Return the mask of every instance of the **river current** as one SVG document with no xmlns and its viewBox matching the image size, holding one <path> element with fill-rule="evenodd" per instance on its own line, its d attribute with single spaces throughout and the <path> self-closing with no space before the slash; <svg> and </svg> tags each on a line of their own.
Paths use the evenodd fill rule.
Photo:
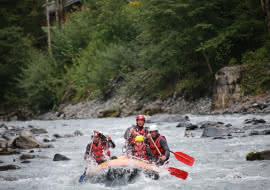
<svg viewBox="0 0 270 190">
<path fill-rule="evenodd" d="M 191 168 L 176 160 L 171 154 L 170 162 L 170 166 L 184 170 L 189 173 L 187 180 L 182 180 L 168 174 L 161 175 L 160 180 L 154 180 L 141 176 L 132 184 L 110 187 L 105 186 L 104 184 L 78 183 L 78 179 L 84 170 L 85 162 L 83 159 L 85 148 L 90 139 L 93 129 L 97 129 L 105 133 L 110 135 L 116 144 L 116 148 L 111 151 L 112 155 L 121 155 L 124 142 L 123 136 L 125 129 L 135 123 L 135 117 L 129 117 L 125 118 L 115 118 L 97 119 L 75 120 L 39 121 L 38 120 L 21 122 L 4 122 L 8 125 L 23 126 L 33 125 L 37 128 L 43 128 L 47 130 L 50 137 L 56 133 L 61 135 L 73 133 L 75 130 L 79 130 L 85 135 L 73 137 L 57 139 L 53 144 L 56 148 L 40 149 L 34 149 L 34 154 L 37 154 L 49 157 L 49 159 L 41 159 L 35 158 L 28 164 L 22 164 L 19 159 L 19 155 L 5 156 L 0 157 L 4 164 L 12 164 L 20 166 L 22 169 L 5 171 L 0 172 L 0 190 L 91 190 L 115 189 L 128 190 L 171 190 L 175 189 L 192 190 L 270 190 L 270 161 L 246 161 L 246 156 L 248 152 L 270 150 L 270 135 L 266 136 L 252 136 L 235 138 L 223 140 L 214 140 L 210 138 L 188 138 L 184 137 L 185 128 L 176 128 L 177 123 L 161 123 L 159 126 L 161 133 L 166 136 L 170 149 L 176 151 L 187 153 L 196 159 L 195 163 Z M 192 123 L 196 123 L 208 120 L 230 123 L 235 127 L 242 126 L 245 119 L 254 117 L 263 119 L 270 122 L 270 115 L 218 115 L 204 116 L 188 115 Z M 72 160 L 55 162 L 51 160 L 56 153 L 63 154 Z M 4 180 L 3 176 L 15 180 Z M 43 140 L 42 135 L 39 140 Z M 27 149 L 25 153 L 30 152 Z"/>
</svg>

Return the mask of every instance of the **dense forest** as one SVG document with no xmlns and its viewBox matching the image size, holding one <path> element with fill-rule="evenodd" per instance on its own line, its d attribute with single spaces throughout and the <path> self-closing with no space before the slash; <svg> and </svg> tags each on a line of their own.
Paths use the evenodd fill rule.
<svg viewBox="0 0 270 190">
<path fill-rule="evenodd" d="M 48 50 L 47 43 L 46 10 L 45 0 L 7 0 L 1 2 L 0 17 L 0 103 L 2 107 L 16 107 L 26 106 L 36 111 L 46 111 L 55 107 L 64 102 L 78 102 L 97 98 L 108 99 L 114 92 L 127 97 L 132 95 L 151 100 L 158 98 L 165 99 L 173 95 L 183 96 L 189 100 L 211 95 L 215 72 L 225 66 L 243 65 L 244 73 L 241 81 L 244 95 L 254 95 L 262 93 L 270 89 L 270 1 L 238 0 L 142 0 L 130 2 L 126 0 L 84 0 L 82 5 L 66 12 L 60 28 L 54 21 L 51 30 L 51 51 Z"/>
</svg>

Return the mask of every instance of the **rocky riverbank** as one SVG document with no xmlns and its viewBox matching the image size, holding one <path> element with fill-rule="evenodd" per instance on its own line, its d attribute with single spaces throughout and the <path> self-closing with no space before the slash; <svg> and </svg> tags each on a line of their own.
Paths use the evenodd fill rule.
<svg viewBox="0 0 270 190">
<path fill-rule="evenodd" d="M 159 100 L 152 102 L 143 103 L 143 100 L 117 98 L 113 98 L 105 102 L 104 101 L 96 100 L 75 104 L 69 104 L 60 106 L 59 112 L 50 112 L 46 114 L 39 116 L 38 119 L 79 119 L 92 118 L 115 117 L 124 117 L 132 115 L 140 114 L 151 115 L 162 113 L 173 114 L 199 114 L 203 115 L 208 114 L 233 114 L 237 113 L 242 114 L 265 114 L 270 113 L 270 93 L 251 97 L 245 97 L 239 101 L 229 108 L 214 110 L 212 108 L 212 102 L 210 98 L 203 98 L 196 101 L 191 102 L 187 101 L 183 98 L 172 98 L 165 101 Z"/>
<path fill-rule="evenodd" d="M 211 102 L 211 98 L 203 98 L 196 101 L 190 102 L 187 101 L 182 98 L 172 98 L 164 101 L 160 100 L 157 100 L 153 102 L 146 102 L 143 100 L 137 100 L 134 98 L 129 98 L 115 97 L 106 101 L 96 100 L 74 104 L 69 104 L 60 106 L 58 112 L 50 112 L 46 114 L 39 116 L 38 119 L 79 119 L 92 118 L 115 117 L 124 117 L 132 115 L 140 114 L 151 115 L 162 113 L 175 114 L 184 114 L 188 113 L 195 114 L 210 114 Z"/>
</svg>

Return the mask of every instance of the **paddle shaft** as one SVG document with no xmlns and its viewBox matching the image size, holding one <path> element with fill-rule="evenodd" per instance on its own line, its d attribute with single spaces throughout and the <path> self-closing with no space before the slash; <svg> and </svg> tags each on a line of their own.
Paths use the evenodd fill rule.
<svg viewBox="0 0 270 190">
<path fill-rule="evenodd" d="M 93 145 L 93 141 L 95 136 L 94 130 L 93 133 L 94 134 L 93 137 L 91 144 L 90 151 L 89 150 L 89 155 L 92 156 L 92 153 L 91 153 Z"/>
<path fill-rule="evenodd" d="M 160 155 L 161 157 L 162 155 L 156 144 L 152 138 L 151 136 L 150 138 L 156 149 Z"/>
</svg>

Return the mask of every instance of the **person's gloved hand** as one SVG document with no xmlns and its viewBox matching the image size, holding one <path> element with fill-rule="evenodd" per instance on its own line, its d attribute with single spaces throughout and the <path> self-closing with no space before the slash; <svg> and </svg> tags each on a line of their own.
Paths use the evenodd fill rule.
<svg viewBox="0 0 270 190">
<path fill-rule="evenodd" d="M 147 139 L 151 139 L 151 134 L 147 134 Z"/>
<path fill-rule="evenodd" d="M 166 156 L 161 156 L 160 159 L 164 161 L 165 159 L 166 161 Z"/>
<path fill-rule="evenodd" d="M 131 134 L 136 134 L 137 136 L 137 132 L 135 128 L 134 128 L 132 129 L 131 130 Z"/>
<path fill-rule="evenodd" d="M 107 136 L 107 140 L 110 141 L 111 139 L 111 138 L 108 134 Z"/>
</svg>

